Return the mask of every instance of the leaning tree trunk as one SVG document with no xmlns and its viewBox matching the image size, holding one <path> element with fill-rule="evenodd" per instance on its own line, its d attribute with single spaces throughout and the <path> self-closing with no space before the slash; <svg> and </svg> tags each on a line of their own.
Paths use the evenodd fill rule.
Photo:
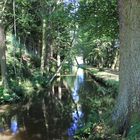
<svg viewBox="0 0 140 140">
<path fill-rule="evenodd" d="M 113 120 L 116 122 L 119 129 L 121 133 L 127 133 L 128 129 L 129 129 L 134 117 L 136 118 L 140 113 L 140 15 L 140 1 L 138 0 L 121 0 L 119 1 L 120 11 L 120 40 L 121 44 L 120 51 L 120 79 L 119 94 L 116 106 L 116 108 L 113 115 Z"/>
<path fill-rule="evenodd" d="M 2 82 L 5 89 L 8 89 L 7 74 L 6 62 L 5 47 L 5 35 L 4 30 L 0 25 L 0 58 L 1 72 Z"/>
</svg>

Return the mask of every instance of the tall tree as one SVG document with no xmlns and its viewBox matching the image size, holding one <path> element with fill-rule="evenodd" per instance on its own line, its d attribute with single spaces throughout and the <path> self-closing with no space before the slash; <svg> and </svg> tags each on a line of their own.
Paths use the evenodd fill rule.
<svg viewBox="0 0 140 140">
<path fill-rule="evenodd" d="M 120 51 L 120 80 L 119 93 L 118 100 L 116 106 L 116 108 L 113 114 L 113 120 L 118 123 L 116 123 L 118 128 L 119 128 L 120 133 L 127 134 L 127 133 L 134 118 L 139 118 L 140 110 L 140 15 L 139 17 L 140 11 L 140 1 L 138 0 L 132 0 L 134 1 L 128 0 L 119 0 L 119 4 L 120 12 L 119 10 L 120 16 L 120 40 L 121 44 Z"/>
<path fill-rule="evenodd" d="M 42 28 L 42 50 L 41 63 L 41 72 L 44 73 L 45 67 L 46 51 L 46 19 L 43 19 Z"/>
<path fill-rule="evenodd" d="M 1 71 L 2 83 L 5 89 L 8 89 L 7 72 L 6 57 L 5 51 L 6 49 L 6 45 L 5 43 L 6 39 L 4 27 L 2 26 L 3 22 L 5 9 L 7 2 L 7 0 L 6 0 L 3 2 L 4 1 L 0 2 L 0 18 L 1 16 L 0 23 L 0 61 Z"/>
<path fill-rule="evenodd" d="M 1 25 L 0 27 L 0 60 L 1 70 L 2 82 L 5 89 L 7 89 L 8 88 L 7 75 L 6 61 L 6 57 L 5 50 L 6 49 L 5 42 L 5 36 L 4 29 Z"/>
</svg>

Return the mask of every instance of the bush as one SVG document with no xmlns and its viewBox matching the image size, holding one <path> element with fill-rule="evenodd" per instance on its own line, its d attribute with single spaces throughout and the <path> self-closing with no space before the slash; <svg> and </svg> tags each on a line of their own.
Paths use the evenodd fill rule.
<svg viewBox="0 0 140 140">
<path fill-rule="evenodd" d="M 16 93 L 8 89 L 4 89 L 3 87 L 0 87 L 0 104 L 7 102 L 14 102 L 14 101 L 19 99 L 19 98 L 16 94 Z"/>
</svg>

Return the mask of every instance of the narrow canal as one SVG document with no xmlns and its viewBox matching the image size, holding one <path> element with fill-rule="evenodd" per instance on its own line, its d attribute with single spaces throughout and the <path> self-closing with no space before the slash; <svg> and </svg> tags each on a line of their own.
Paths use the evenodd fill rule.
<svg viewBox="0 0 140 140">
<path fill-rule="evenodd" d="M 83 126 L 81 119 L 85 118 L 86 120 L 86 115 L 89 109 L 84 105 L 80 103 L 82 99 L 82 93 L 86 94 L 87 93 L 89 94 L 93 92 L 94 88 L 93 81 L 84 72 L 80 67 L 75 74 L 70 76 L 63 76 L 60 83 L 56 82 L 50 89 L 46 91 L 45 89 L 36 95 L 30 97 L 26 103 L 18 105 L 11 105 L 8 110 L 5 111 L 5 113 L 1 113 L 0 117 L 1 121 L 0 126 L 0 140 L 74 140 L 73 135 L 74 136 L 76 131 Z M 59 87 L 61 89 L 59 92 Z M 58 95 L 61 94 L 61 96 Z"/>
</svg>

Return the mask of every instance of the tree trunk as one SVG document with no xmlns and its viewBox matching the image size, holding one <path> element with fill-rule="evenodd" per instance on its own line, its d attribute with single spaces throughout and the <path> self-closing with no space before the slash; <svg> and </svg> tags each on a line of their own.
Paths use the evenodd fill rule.
<svg viewBox="0 0 140 140">
<path fill-rule="evenodd" d="M 134 118 L 135 117 L 139 115 L 140 111 L 140 15 L 139 17 L 140 11 L 140 1 L 138 0 L 121 0 L 119 1 L 120 15 L 120 40 L 121 44 L 120 51 L 120 79 L 119 94 L 117 102 L 116 107 L 113 114 L 113 119 L 116 123 L 119 129 L 120 133 L 127 133 L 128 130 L 130 125 Z"/>
<path fill-rule="evenodd" d="M 50 69 L 50 62 L 52 55 L 52 48 L 51 41 L 51 37 L 48 37 L 47 40 L 47 47 L 46 51 L 47 49 L 46 56 L 46 60 L 47 70 L 49 73 Z M 51 31 L 50 30 L 50 32 L 51 32 Z M 50 35 L 49 34 L 49 36 L 50 36 Z"/>
<path fill-rule="evenodd" d="M 61 77 L 60 79 L 61 74 L 60 71 L 57 73 L 58 79 L 57 77 L 58 85 L 58 98 L 61 99 L 62 95 L 61 81 Z M 59 68 L 61 64 L 61 62 L 60 53 L 58 51 L 57 56 L 57 67 Z"/>
<path fill-rule="evenodd" d="M 46 18 L 43 19 L 42 34 L 42 49 L 41 64 L 41 72 L 44 73 L 45 71 L 45 67 L 47 64 L 47 70 L 49 73 L 50 65 L 51 52 L 52 48 L 51 50 L 52 45 L 51 30 L 51 21 L 50 17 L 52 13 L 52 8 L 50 5 L 46 8 L 48 8 L 48 11 L 47 11 L 49 15 L 48 18 L 48 20 L 44 19 Z M 47 43 L 46 45 L 46 41 L 47 39 Z M 45 17 L 47 16 L 42 15 Z M 47 31 L 47 35 L 46 33 Z M 46 14 L 46 11 L 45 12 Z"/>
<path fill-rule="evenodd" d="M 0 25 L 0 58 L 1 70 L 2 82 L 5 89 L 8 89 L 7 72 L 6 61 L 5 48 L 6 50 L 5 45 L 5 35 L 4 30 Z"/>
<path fill-rule="evenodd" d="M 42 28 L 42 49 L 41 62 L 41 69 L 40 67 L 41 70 L 42 75 L 43 74 L 45 70 L 45 66 L 46 54 L 46 19 L 43 19 Z"/>
<path fill-rule="evenodd" d="M 112 70 L 116 70 L 118 59 L 119 61 L 119 52 L 120 51 L 116 50 L 114 59 L 113 63 L 111 67 Z"/>
<path fill-rule="evenodd" d="M 52 41 L 52 30 L 53 26 L 52 28 L 52 22 L 50 18 L 52 13 L 55 8 L 51 5 L 49 5 L 48 8 L 48 15 L 49 13 L 48 17 L 48 21 L 46 22 L 48 22 L 47 27 L 47 33 L 48 31 L 47 38 L 47 49 L 46 60 L 47 70 L 49 73 L 50 69 L 50 61 L 53 54 Z"/>
</svg>

